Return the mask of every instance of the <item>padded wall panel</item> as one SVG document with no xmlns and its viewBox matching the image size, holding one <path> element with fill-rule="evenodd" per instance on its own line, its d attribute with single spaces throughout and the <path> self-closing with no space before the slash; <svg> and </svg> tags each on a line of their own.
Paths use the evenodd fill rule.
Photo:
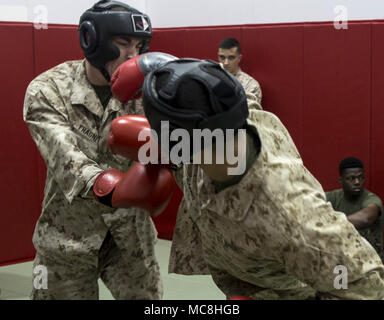
<svg viewBox="0 0 384 320">
<path fill-rule="evenodd" d="M 384 28 L 384 23 L 374 23 L 372 26 L 372 104 L 372 126 L 370 146 L 371 156 L 371 169 L 370 173 L 371 187 L 372 191 L 380 196 L 383 202 L 384 200 L 384 167 L 383 163 L 384 155 L 384 79 Z"/>
<path fill-rule="evenodd" d="M 217 62 L 218 58 L 217 54 L 219 43 L 225 38 L 234 37 L 241 41 L 241 36 L 242 32 L 240 27 L 212 27 L 208 28 L 193 28 L 187 29 L 185 41 L 186 41 L 186 52 L 185 57 L 191 57 L 201 59 L 211 59 Z"/>
<path fill-rule="evenodd" d="M 48 29 L 35 29 L 34 32 L 35 56 L 35 71 L 37 75 L 65 61 L 72 60 L 83 59 L 83 54 L 79 42 L 78 32 L 76 26 L 54 25 L 48 25 Z"/>
<path fill-rule="evenodd" d="M 304 27 L 304 90 L 303 145 L 302 156 L 307 167 L 322 184 L 325 190 L 341 187 L 338 181 L 338 164 L 344 157 L 355 156 L 361 159 L 364 163 L 369 164 L 370 138 L 370 83 L 371 53 L 370 26 L 366 24 L 349 24 L 348 30 L 336 30 L 332 24 L 308 25 Z"/>
<path fill-rule="evenodd" d="M 243 62 L 246 67 L 244 71 L 250 74 L 260 83 L 263 95 L 262 104 L 264 109 L 277 115 L 289 131 L 297 147 L 301 150 L 302 138 L 302 77 L 303 69 L 302 62 L 303 58 L 302 53 L 302 27 L 294 25 L 284 25 L 282 26 L 254 26 L 244 27 L 242 36 L 243 56 Z"/>
<path fill-rule="evenodd" d="M 186 54 L 186 30 L 182 29 L 164 29 L 158 30 L 154 29 L 152 38 L 150 46 L 150 51 L 155 51 L 168 53 L 174 55 L 178 57 L 184 57 Z"/>
<path fill-rule="evenodd" d="M 28 24 L 14 24 L 0 23 L 0 39 L 1 43 L 0 58 L 0 72 L 3 80 L 0 86 L 2 121 L 0 128 L 0 175 L 1 181 L 0 185 L 1 203 L 0 244 L 0 264 L 24 259 L 33 255 L 32 235 L 34 227 L 34 216 L 39 209 L 37 175 L 37 156 L 34 143 L 30 137 L 27 127 L 23 120 L 23 102 L 26 88 L 33 75 L 33 45 L 32 26 Z"/>
</svg>

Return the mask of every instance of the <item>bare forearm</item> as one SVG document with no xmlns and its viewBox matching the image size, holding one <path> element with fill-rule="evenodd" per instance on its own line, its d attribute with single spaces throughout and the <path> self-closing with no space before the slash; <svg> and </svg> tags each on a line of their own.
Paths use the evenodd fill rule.
<svg viewBox="0 0 384 320">
<path fill-rule="evenodd" d="M 355 228 L 359 230 L 362 229 L 366 228 L 370 226 L 370 222 L 364 217 L 355 214 L 347 217 L 347 220 L 352 223 L 355 227 Z"/>
<path fill-rule="evenodd" d="M 373 224 L 376 220 L 379 214 L 378 209 L 376 205 L 369 205 L 369 206 L 355 213 L 350 215 L 347 217 L 348 221 L 352 223 L 355 227 L 358 230 L 366 228 Z"/>
</svg>

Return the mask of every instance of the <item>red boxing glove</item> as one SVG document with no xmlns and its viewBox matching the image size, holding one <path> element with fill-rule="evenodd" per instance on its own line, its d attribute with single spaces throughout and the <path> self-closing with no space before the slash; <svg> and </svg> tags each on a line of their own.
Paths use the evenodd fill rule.
<svg viewBox="0 0 384 320">
<path fill-rule="evenodd" d="M 145 76 L 150 72 L 158 68 L 168 62 L 177 59 L 177 57 L 164 53 L 156 52 L 151 52 L 140 55 L 128 60 L 119 66 L 112 76 L 111 81 L 111 90 L 115 97 L 120 101 L 124 103 L 131 99 L 140 97 L 141 93 L 141 88 Z"/>
<path fill-rule="evenodd" d="M 173 193 L 176 188 L 176 183 L 170 170 L 162 166 L 152 165 L 143 165 L 137 162 L 124 174 L 121 171 L 114 169 L 107 170 L 101 173 L 96 179 L 93 187 L 93 191 L 97 199 L 101 202 L 112 207 L 119 208 L 125 208 L 138 207 L 147 210 L 151 215 L 155 217 L 161 213 L 168 204 L 172 197 Z"/>
<path fill-rule="evenodd" d="M 159 154 L 157 141 L 150 137 L 151 135 L 151 129 L 146 117 L 139 115 L 127 115 L 114 119 L 111 124 L 108 139 L 108 146 L 111 151 L 128 159 L 139 161 L 138 153 L 140 148 L 149 141 L 150 146 L 148 146 Z M 142 136 L 149 137 L 144 141 L 139 141 L 139 133 L 142 132 Z M 160 163 L 160 155 L 158 155 L 158 163 Z"/>
</svg>

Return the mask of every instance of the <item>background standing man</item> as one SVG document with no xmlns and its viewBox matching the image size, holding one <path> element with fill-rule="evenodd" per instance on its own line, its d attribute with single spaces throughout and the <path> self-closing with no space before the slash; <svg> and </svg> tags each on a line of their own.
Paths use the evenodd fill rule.
<svg viewBox="0 0 384 320">
<path fill-rule="evenodd" d="M 257 80 L 256 80 L 246 73 L 242 71 L 239 65 L 242 58 L 242 51 L 241 46 L 237 39 L 233 38 L 226 38 L 220 42 L 218 50 L 218 60 L 224 69 L 236 77 L 242 85 L 249 98 L 256 102 L 255 108 L 262 109 L 261 103 L 262 97 L 262 93 L 261 88 Z"/>
</svg>

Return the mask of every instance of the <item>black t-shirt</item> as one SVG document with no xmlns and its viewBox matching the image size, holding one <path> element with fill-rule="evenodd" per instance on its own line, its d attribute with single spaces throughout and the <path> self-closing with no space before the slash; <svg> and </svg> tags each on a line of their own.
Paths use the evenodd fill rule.
<svg viewBox="0 0 384 320">
<path fill-rule="evenodd" d="M 104 110 L 107 106 L 111 97 L 112 97 L 111 87 L 109 85 L 103 86 L 92 85 L 92 86 L 94 89 L 104 108 Z"/>
</svg>

